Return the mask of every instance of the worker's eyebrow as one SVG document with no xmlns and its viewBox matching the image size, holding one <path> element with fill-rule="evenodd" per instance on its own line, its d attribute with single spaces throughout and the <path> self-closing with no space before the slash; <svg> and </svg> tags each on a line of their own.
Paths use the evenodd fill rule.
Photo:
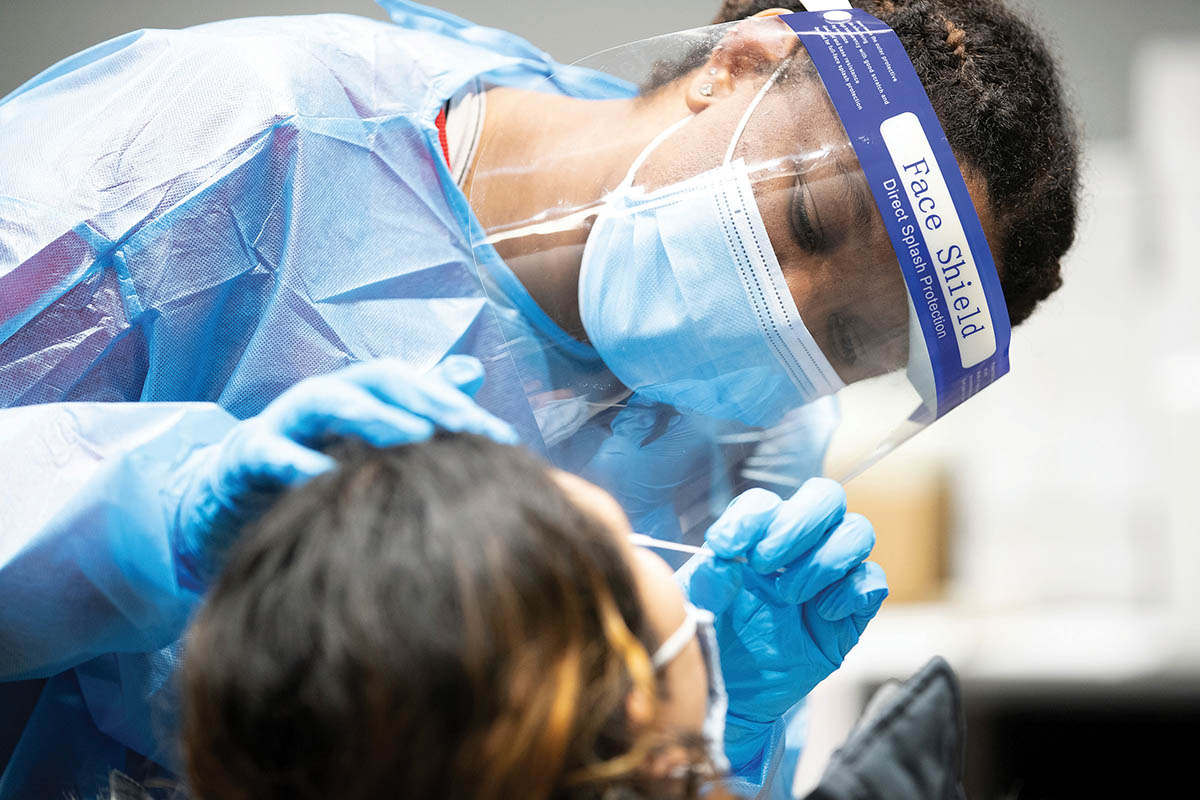
<svg viewBox="0 0 1200 800">
<path fill-rule="evenodd" d="M 849 167 L 843 160 L 834 158 L 835 167 L 842 180 L 845 191 L 844 195 L 848 200 L 852 210 L 855 228 L 860 231 L 868 227 L 872 219 L 871 211 L 872 203 L 867 193 L 861 169 Z"/>
</svg>

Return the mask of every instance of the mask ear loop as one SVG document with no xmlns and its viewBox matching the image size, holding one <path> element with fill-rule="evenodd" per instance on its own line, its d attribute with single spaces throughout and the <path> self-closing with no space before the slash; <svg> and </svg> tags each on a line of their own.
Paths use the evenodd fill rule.
<svg viewBox="0 0 1200 800">
<path fill-rule="evenodd" d="M 795 55 L 788 55 L 779 65 L 754 97 L 741 119 L 733 135 L 722 163 L 723 166 L 731 163 L 734 151 L 742 136 L 751 116 L 767 93 L 775 84 L 781 75 L 793 59 Z"/>
<path fill-rule="evenodd" d="M 654 137 L 635 158 L 621 182 L 618 186 L 618 190 L 622 190 L 632 185 L 634 179 L 637 172 L 652 152 L 664 141 L 694 118 L 695 113 L 689 113 L 688 115 L 669 126 Z"/>
<path fill-rule="evenodd" d="M 766 94 L 777 81 L 794 57 L 790 55 L 781 62 L 755 96 L 740 120 L 725 155 L 722 166 L 726 166 L 731 162 L 733 153 L 746 127 L 751 116 Z M 695 117 L 695 111 L 659 133 L 641 152 L 634 160 L 618 188 L 624 189 L 632 185 L 636 173 L 651 153 L 666 139 Z"/>
<path fill-rule="evenodd" d="M 753 99 L 740 120 L 725 155 L 722 166 L 727 165 L 731 162 L 733 153 L 746 127 L 751 116 L 766 94 L 772 87 L 793 59 L 795 55 L 788 55 L 778 66 Z M 695 116 L 693 112 L 658 134 L 642 151 L 635 159 L 619 187 L 624 188 L 632 184 L 635 175 L 646 159 L 661 143 Z"/>
<path fill-rule="evenodd" d="M 697 609 L 689 604 L 684 621 L 659 647 L 652 657 L 652 664 L 655 670 L 660 670 L 675 659 L 697 634 L 699 621 Z"/>
</svg>

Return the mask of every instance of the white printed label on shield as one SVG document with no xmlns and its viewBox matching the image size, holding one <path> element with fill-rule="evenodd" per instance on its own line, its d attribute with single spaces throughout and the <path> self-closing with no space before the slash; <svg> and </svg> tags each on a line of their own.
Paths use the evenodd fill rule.
<svg viewBox="0 0 1200 800">
<path fill-rule="evenodd" d="M 916 217 L 915 226 L 925 240 L 932 262 L 930 266 L 940 285 L 964 370 L 990 358 L 996 352 L 996 340 L 990 312 L 983 285 L 965 232 L 947 186 L 920 121 L 914 113 L 906 112 L 885 120 L 880 126 L 880 131 Z M 914 305 L 921 308 L 921 297 L 914 297 Z M 932 283 L 932 276 L 925 275 L 922 280 Z"/>
</svg>

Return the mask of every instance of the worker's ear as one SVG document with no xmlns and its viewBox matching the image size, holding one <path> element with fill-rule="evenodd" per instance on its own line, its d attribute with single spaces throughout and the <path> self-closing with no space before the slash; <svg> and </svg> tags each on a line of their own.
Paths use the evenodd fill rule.
<svg viewBox="0 0 1200 800">
<path fill-rule="evenodd" d="M 790 12 L 786 9 L 777 8 L 767 10 L 729 26 L 703 66 L 692 75 L 687 90 L 687 105 L 694 114 L 731 95 L 742 80 L 758 76 L 793 52 L 798 43 L 795 33 L 785 23 L 773 17 Z"/>
</svg>

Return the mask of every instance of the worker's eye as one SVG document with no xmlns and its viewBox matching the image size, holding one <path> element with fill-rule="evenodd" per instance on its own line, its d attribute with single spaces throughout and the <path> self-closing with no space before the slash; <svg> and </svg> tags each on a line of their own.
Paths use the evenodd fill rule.
<svg viewBox="0 0 1200 800">
<path fill-rule="evenodd" d="M 814 253 L 822 251 L 825 247 L 825 238 L 820 219 L 811 190 L 801 174 L 797 176 L 790 205 L 790 223 L 796 241 L 805 252 Z"/>
</svg>

